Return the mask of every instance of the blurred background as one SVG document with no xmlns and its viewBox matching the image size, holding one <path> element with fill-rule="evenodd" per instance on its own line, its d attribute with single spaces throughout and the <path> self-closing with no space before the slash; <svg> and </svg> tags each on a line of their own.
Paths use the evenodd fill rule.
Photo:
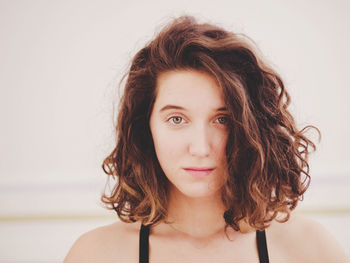
<svg viewBox="0 0 350 263">
<path fill-rule="evenodd" d="M 0 262 L 19 263 L 40 262 L 55 263 L 61 262 L 76 239 L 83 233 L 100 226 L 114 222 L 117 218 L 114 213 L 103 208 L 99 200 L 107 179 L 101 168 L 102 161 L 114 148 L 113 116 L 118 95 L 117 86 L 133 55 L 172 18 L 184 14 L 194 15 L 202 22 L 211 22 L 233 31 L 246 34 L 254 40 L 265 58 L 282 77 L 292 97 L 291 109 L 300 128 L 308 124 L 316 125 L 322 131 L 322 141 L 317 144 L 318 150 L 310 157 L 311 186 L 296 211 L 320 222 L 331 232 L 350 256 L 350 140 L 349 110 L 350 20 L 350 2 L 346 0 L 326 0 L 293 1 L 269 0 L 225 1 L 221 0 L 133 1 L 63 0 L 59 1 L 33 0 L 0 0 L 0 179 Z M 317 141 L 316 133 L 310 133 L 311 138 Z"/>
</svg>

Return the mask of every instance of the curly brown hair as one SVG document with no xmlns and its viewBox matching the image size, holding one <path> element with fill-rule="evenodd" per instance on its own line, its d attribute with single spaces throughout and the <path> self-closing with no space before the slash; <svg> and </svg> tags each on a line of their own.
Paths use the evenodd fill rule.
<svg viewBox="0 0 350 263">
<path fill-rule="evenodd" d="M 222 28 L 208 23 L 200 24 L 192 16 L 183 16 L 175 19 L 161 30 L 159 34 L 134 56 L 130 69 L 123 78 L 127 77 L 123 95 L 120 100 L 116 130 L 117 136 L 116 147 L 104 161 L 102 167 L 106 174 L 117 180 L 110 194 L 103 193 L 101 200 L 108 209 L 114 209 L 123 222 L 133 222 L 140 221 L 144 224 L 155 224 L 166 220 L 168 199 L 168 181 L 157 160 L 149 125 L 149 121 L 156 96 L 156 77 L 163 72 L 180 69 L 189 69 L 207 72 L 216 79 L 223 92 L 225 101 L 230 117 L 229 134 L 226 149 L 229 177 L 221 192 L 221 197 L 226 209 L 223 215 L 227 226 L 239 231 L 242 219 L 255 229 L 265 229 L 281 212 L 284 216 L 278 221 L 283 222 L 288 220 L 291 212 L 302 198 L 310 182 L 308 158 L 310 145 L 316 151 L 316 145 L 303 134 L 312 127 L 320 134 L 318 128 L 309 125 L 298 131 L 293 117 L 287 109 L 290 102 L 290 97 L 279 75 L 266 64 L 246 36 L 226 31 Z"/>
</svg>

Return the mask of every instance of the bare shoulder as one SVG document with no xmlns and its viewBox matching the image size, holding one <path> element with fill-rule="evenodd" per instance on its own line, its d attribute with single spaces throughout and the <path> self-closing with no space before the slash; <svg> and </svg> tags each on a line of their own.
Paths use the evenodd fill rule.
<svg viewBox="0 0 350 263">
<path fill-rule="evenodd" d="M 109 225 L 99 227 L 82 234 L 74 243 L 66 256 L 64 263 L 68 263 L 79 262 L 83 263 L 102 262 L 112 262 L 116 263 L 121 262 L 130 262 L 134 261 L 137 262 L 138 252 L 138 238 L 140 223 L 126 223 L 119 221 Z"/>
<path fill-rule="evenodd" d="M 270 227 L 266 231 L 269 252 L 272 262 L 282 262 L 279 260 L 286 262 L 286 258 L 293 259 L 289 262 L 346 262 L 350 262 L 340 244 L 324 226 L 317 222 L 304 216 L 298 215 L 292 215 L 290 219 L 284 223 L 280 223 L 276 221 L 272 222 Z"/>
</svg>

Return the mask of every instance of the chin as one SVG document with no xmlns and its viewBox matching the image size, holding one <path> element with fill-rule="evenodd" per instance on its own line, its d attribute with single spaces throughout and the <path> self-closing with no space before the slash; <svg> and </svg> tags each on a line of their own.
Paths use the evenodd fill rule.
<svg viewBox="0 0 350 263">
<path fill-rule="evenodd" d="M 195 186 L 193 185 L 178 187 L 175 186 L 174 189 L 176 194 L 180 194 L 191 198 L 201 198 L 210 197 L 216 195 L 220 193 L 220 188 L 210 189 L 209 190 L 208 184 L 204 184 L 206 185 L 199 185 Z"/>
</svg>

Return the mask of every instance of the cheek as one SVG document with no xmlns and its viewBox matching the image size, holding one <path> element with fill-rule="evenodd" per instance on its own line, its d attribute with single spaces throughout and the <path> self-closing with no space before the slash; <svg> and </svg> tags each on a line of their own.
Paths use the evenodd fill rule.
<svg viewBox="0 0 350 263">
<path fill-rule="evenodd" d="M 153 139 L 157 157 L 162 167 L 163 165 L 164 164 L 171 163 L 175 164 L 180 157 L 185 155 L 184 154 L 185 149 L 183 137 L 181 136 L 175 136 L 171 132 L 163 130 L 164 129 L 158 129 L 153 135 Z"/>
<path fill-rule="evenodd" d="M 217 139 L 213 141 L 213 148 L 217 157 L 221 159 L 226 157 L 226 145 L 228 136 L 225 134 L 219 134 L 221 135 L 216 137 Z"/>
</svg>

